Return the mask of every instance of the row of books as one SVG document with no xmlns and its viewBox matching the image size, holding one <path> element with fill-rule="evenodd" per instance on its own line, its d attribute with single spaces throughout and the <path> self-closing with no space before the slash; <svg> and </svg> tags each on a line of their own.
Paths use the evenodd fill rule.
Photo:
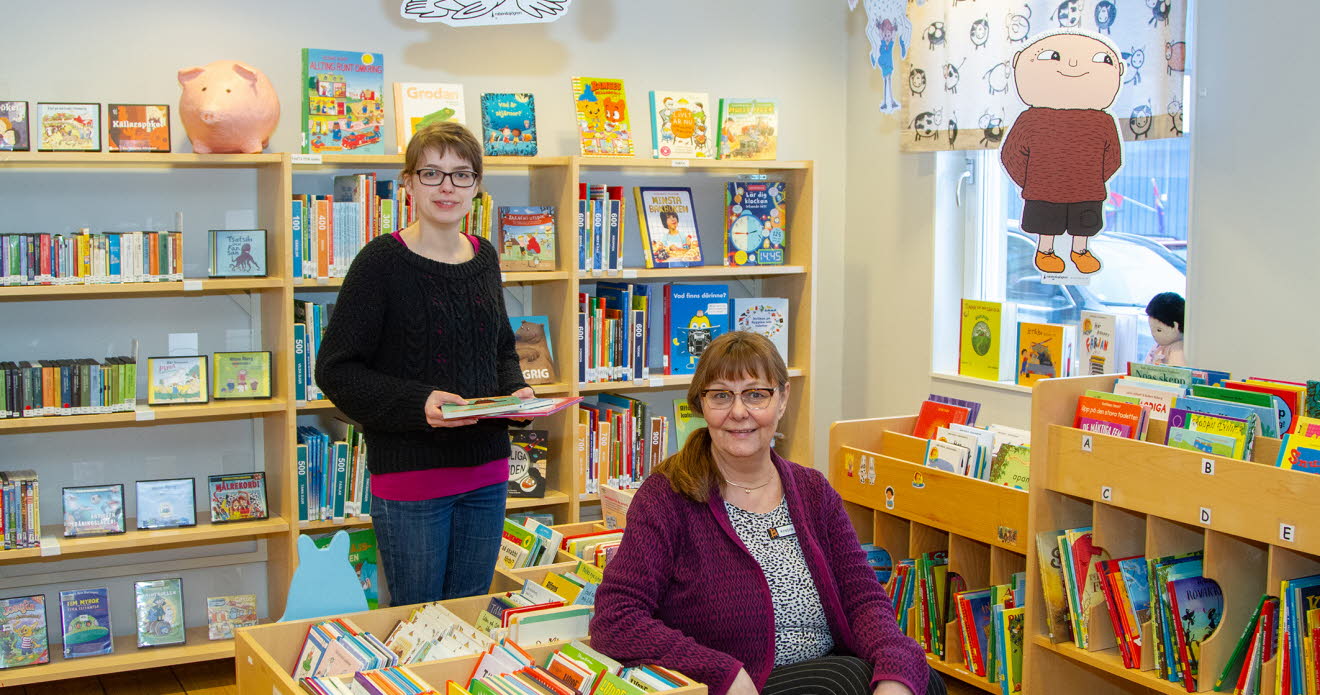
<svg viewBox="0 0 1320 695">
<path fill-rule="evenodd" d="M 367 465 L 367 445 L 362 433 L 350 422 L 336 418 L 329 418 L 324 421 L 329 432 L 313 425 L 298 425 L 296 450 L 299 521 L 337 521 L 356 516 L 369 516 L 371 507 L 371 475 Z"/>
<path fill-rule="evenodd" d="M 1079 428 L 1133 439 L 1147 439 L 1150 420 L 1167 421 L 1164 445 L 1245 460 L 1251 460 L 1257 436 L 1286 438 L 1275 463 L 1278 467 L 1320 473 L 1320 382 L 1291 382 L 1261 378 L 1234 381 L 1228 373 L 1129 362 L 1128 373 L 1116 379 L 1111 393 L 1093 390 L 1079 398 L 1074 425 Z"/>
<path fill-rule="evenodd" d="M 1016 304 L 963 298 L 960 305 L 959 374 L 994 381 L 1009 381 L 1030 386 L 1041 379 L 1078 374 L 1095 375 L 1118 372 L 1126 363 L 1137 360 L 1138 316 L 1082 311 L 1077 325 L 1045 324 L 1017 321 Z"/>
<path fill-rule="evenodd" d="M 1024 490 L 1029 487 L 1030 435 L 1028 431 L 996 424 L 976 428 L 975 423 L 981 403 L 934 394 L 930 395 L 919 407 L 913 435 L 928 440 L 923 461 L 924 465 L 957 474 Z"/>
<path fill-rule="evenodd" d="M 103 360 L 89 358 L 9 362 L 0 362 L 4 388 L 0 392 L 0 417 L 9 418 L 66 415 L 96 414 L 132 411 L 137 405 L 137 363 L 133 357 L 108 357 Z"/>
<path fill-rule="evenodd" d="M 343 277 L 357 252 L 367 243 L 378 236 L 403 229 L 415 218 L 415 211 L 405 189 L 395 180 L 378 181 L 375 172 L 333 176 L 333 194 L 295 194 L 291 200 L 292 235 L 292 265 L 296 277 Z"/>
<path fill-rule="evenodd" d="M 415 608 L 408 617 L 400 621 L 383 641 L 372 633 L 360 628 L 348 617 L 335 618 L 316 623 L 310 626 L 292 674 L 295 679 L 347 676 L 362 671 L 418 662 L 478 654 L 493 641 L 438 603 L 430 603 Z"/>
<path fill-rule="evenodd" d="M 0 471 L 0 549 L 9 550 L 39 547 L 41 533 L 38 476 L 34 470 Z"/>
<path fill-rule="evenodd" d="M 315 368 L 321 340 L 335 305 L 334 303 L 319 303 L 294 298 L 294 394 L 297 401 L 325 400 L 326 396 L 315 383 Z"/>
<path fill-rule="evenodd" d="M 183 280 L 182 233 L 174 231 L 93 232 L 83 227 L 78 233 L 69 235 L 42 233 L 0 235 L 0 286 L 27 285 L 103 284 L 138 282 L 176 281 Z"/>
<path fill-rule="evenodd" d="M 959 625 L 959 638 L 965 664 L 971 672 L 999 685 L 1003 695 L 1022 691 L 1023 647 L 1025 607 L 1025 579 L 1023 573 L 1015 573 L 1010 584 L 992 586 L 985 589 L 956 591 L 952 596 L 954 614 L 945 617 L 950 620 L 956 617 Z"/>
<path fill-rule="evenodd" d="M 668 455 L 670 431 L 669 417 L 655 413 L 653 408 L 644 401 L 621 395 L 602 393 L 593 401 L 578 404 L 577 439 L 577 464 L 581 482 L 578 494 L 599 493 L 603 485 L 625 488 L 637 487 Z"/>
<path fill-rule="evenodd" d="M 68 659 L 113 654 L 115 649 L 108 587 L 59 591 L 59 606 L 63 658 Z M 9 636 L 0 644 L 0 669 L 50 663 L 46 595 L 38 594 L 0 599 L 0 634 Z M 136 607 L 137 643 L 138 648 L 183 644 L 186 640 L 183 587 L 181 578 L 167 578 L 134 582 L 133 596 Z M 259 624 L 256 595 L 211 596 L 206 599 L 209 640 L 232 639 L 234 629 Z"/>
<path fill-rule="evenodd" d="M 26 100 L 0 101 L 0 120 L 5 126 L 0 135 L 0 151 L 27 151 L 34 148 L 41 151 L 101 151 L 101 103 L 37 102 L 36 109 L 35 143 L 30 140 L 29 125 L 29 104 Z M 169 105 L 125 104 L 109 103 L 106 108 L 108 119 L 105 129 L 110 152 L 167 152 L 171 150 Z"/>
<path fill-rule="evenodd" d="M 560 695 L 642 695 L 653 692 L 661 692 L 691 685 L 692 681 L 676 673 L 660 667 L 643 665 L 625 668 L 620 663 L 589 647 L 581 640 L 572 640 L 547 657 L 545 665 L 538 665 L 526 651 L 520 648 L 515 640 L 509 639 L 489 648 L 476 665 L 464 687 L 451 681 L 446 684 L 453 695 L 521 695 L 525 693 Z"/>
<path fill-rule="evenodd" d="M 557 561 L 558 552 L 562 545 L 564 538 L 563 534 L 551 527 L 531 519 L 525 519 L 522 523 L 506 518 L 503 527 L 499 557 L 500 564 L 508 569 L 516 569 L 548 565 Z"/>
<path fill-rule="evenodd" d="M 1234 693 L 1256 695 L 1261 692 L 1262 672 L 1269 667 L 1275 670 L 1275 695 L 1313 695 L 1320 690 L 1320 608 L 1320 574 L 1281 581 L 1279 596 L 1262 595 L 1214 685 L 1216 692 L 1232 684 Z"/>
</svg>

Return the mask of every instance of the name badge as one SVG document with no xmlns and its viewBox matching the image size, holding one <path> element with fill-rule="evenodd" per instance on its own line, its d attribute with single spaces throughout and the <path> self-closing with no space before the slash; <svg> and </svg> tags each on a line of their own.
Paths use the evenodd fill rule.
<svg viewBox="0 0 1320 695">
<path fill-rule="evenodd" d="M 794 536 L 796 533 L 794 526 L 791 524 L 768 529 L 767 533 L 770 539 L 773 540 Z"/>
</svg>

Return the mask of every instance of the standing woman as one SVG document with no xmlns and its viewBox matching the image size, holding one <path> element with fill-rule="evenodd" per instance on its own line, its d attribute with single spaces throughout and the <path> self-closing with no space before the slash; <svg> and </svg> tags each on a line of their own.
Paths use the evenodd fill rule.
<svg viewBox="0 0 1320 695">
<path fill-rule="evenodd" d="M 488 241 L 459 232 L 482 178 L 482 147 L 463 125 L 447 121 L 421 128 L 410 140 L 401 177 L 416 210 L 417 223 L 369 242 L 357 255 L 346 276 L 318 354 L 315 382 L 342 412 L 362 425 L 369 452 L 373 521 L 393 606 L 475 595 L 487 591 L 498 555 L 507 491 L 509 442 L 505 420 L 442 419 L 442 404 L 465 404 L 467 398 L 513 394 L 526 399 L 534 395 L 522 376 L 504 303 L 497 252 Z"/>
</svg>

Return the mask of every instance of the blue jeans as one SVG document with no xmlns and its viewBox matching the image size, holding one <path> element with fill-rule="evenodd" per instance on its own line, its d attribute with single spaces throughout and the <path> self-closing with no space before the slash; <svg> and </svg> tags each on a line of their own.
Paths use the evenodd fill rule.
<svg viewBox="0 0 1320 695">
<path fill-rule="evenodd" d="M 502 482 L 462 494 L 419 501 L 394 501 L 374 497 L 371 511 L 381 561 L 391 599 L 390 604 L 395 606 L 465 597 L 487 593 L 499 553 L 508 485 Z"/>
</svg>

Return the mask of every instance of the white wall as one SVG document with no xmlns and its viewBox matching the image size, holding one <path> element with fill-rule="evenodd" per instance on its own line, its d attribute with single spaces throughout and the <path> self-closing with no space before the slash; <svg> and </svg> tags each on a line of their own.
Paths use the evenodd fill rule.
<svg viewBox="0 0 1320 695">
<path fill-rule="evenodd" d="M 150 0 L 121 4 L 76 0 L 56 13 L 40 2 L 6 2 L 6 60 L 0 74 L 0 99 L 178 104 L 177 70 L 222 59 L 243 60 L 267 73 L 280 94 L 284 115 L 267 151 L 297 151 L 300 131 L 297 116 L 302 47 L 341 48 L 384 53 L 385 81 L 462 82 L 466 90 L 468 124 L 479 124 L 478 97 L 486 91 L 532 91 L 536 97 L 542 155 L 577 154 L 569 81 L 572 75 L 617 76 L 626 80 L 640 155 L 650 143 L 645 94 L 651 89 L 707 90 L 713 97 L 777 97 L 782 103 L 779 158 L 816 160 L 818 340 L 813 378 L 819 451 L 823 453 L 828 426 L 841 412 L 843 301 L 845 129 L 844 101 L 846 2 L 676 0 L 660 3 L 577 0 L 567 17 L 553 24 L 456 29 L 440 24 L 422 25 L 398 18 L 399 0 L 329 0 L 307 1 L 232 0 L 222 4 Z M 48 185 L 23 184 L 32 197 L 0 184 L 0 231 L 68 231 L 84 223 L 96 228 L 160 228 L 172 225 L 174 210 L 184 210 L 187 229 L 223 226 L 229 214 L 245 215 L 256 203 L 251 181 L 235 181 L 236 196 L 186 177 L 170 181 L 171 190 L 145 210 L 110 199 L 115 182 L 83 174 L 72 187 L 49 171 L 41 175 Z M 0 359 L 33 359 L 64 332 L 57 325 L 77 320 L 86 302 L 0 304 Z M 104 471 L 106 479 L 132 482 L 136 475 L 125 462 L 86 446 L 73 453 L 82 471 Z M 185 580 L 189 601 L 221 590 L 227 574 Z M 117 329 L 164 345 L 164 333 L 178 328 L 158 321 Z M 80 345 L 61 345 L 71 353 L 102 354 L 107 338 L 91 335 Z M 0 439 L 0 471 L 43 462 L 18 460 Z M 45 447 L 24 441 L 25 450 L 41 451 L 56 466 L 62 453 L 48 433 Z M 174 151 L 191 151 L 177 113 L 172 113 Z M 36 315 L 31 331 L 14 332 L 7 317 Z M 61 565 L 73 573 L 58 585 L 28 587 L 48 594 L 71 585 L 79 570 Z M 136 429 L 146 446 L 168 444 L 169 436 Z M 187 328 L 207 335 L 208 308 Z M 51 495 L 55 505 L 42 511 L 58 519 L 58 495 Z M 229 300 L 218 297 L 216 311 L 226 310 Z M 385 142 L 393 143 L 392 123 L 387 124 Z M 131 623 L 119 620 L 119 633 L 131 629 Z M 14 203 L 22 203 L 23 214 L 13 215 Z M 196 475 L 213 465 L 201 460 Z"/>
<path fill-rule="evenodd" d="M 1311 88 L 1302 66 L 1309 64 L 1310 28 L 1320 22 L 1320 6 L 1304 0 L 1271 3 L 1267 14 L 1214 2 L 1199 2 L 1195 36 L 1199 50 L 1193 73 L 1199 92 L 1194 98 L 1188 281 L 1187 349 L 1190 362 L 1239 374 L 1299 379 L 1320 375 L 1315 347 L 1320 341 L 1320 326 L 1305 303 L 1319 288 L 1320 238 L 1309 203 L 1320 188 L 1320 133 L 1308 125 L 1320 108 L 1320 94 Z M 936 267 L 934 251 L 937 178 L 933 155 L 899 153 L 898 116 L 881 116 L 876 109 L 883 87 L 878 71 L 869 68 L 861 9 L 848 19 L 848 130 L 854 144 L 847 162 L 846 315 L 850 317 L 844 359 L 857 378 L 843 394 L 843 416 L 853 418 L 909 413 L 930 391 L 983 401 L 983 420 L 1025 426 L 1029 418 L 1030 396 L 1001 388 L 957 383 L 929 376 L 934 321 L 956 319 L 935 317 L 931 278 Z"/>
</svg>

